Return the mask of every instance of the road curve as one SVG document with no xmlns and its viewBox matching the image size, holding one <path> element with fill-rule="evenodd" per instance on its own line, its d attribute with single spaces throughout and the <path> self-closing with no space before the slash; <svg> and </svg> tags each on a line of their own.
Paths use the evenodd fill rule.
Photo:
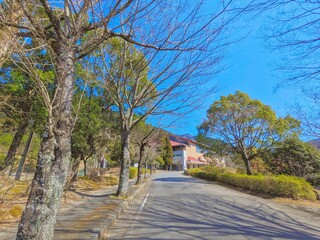
<svg viewBox="0 0 320 240">
<path fill-rule="evenodd" d="M 238 239 L 300 239 L 307 240 L 320 239 L 320 216 L 277 204 L 271 201 L 239 192 L 216 184 L 185 176 L 180 172 L 158 173 L 154 179 L 147 195 L 137 200 L 120 218 L 110 230 L 106 239 L 171 239 L 175 240 L 196 239 Z"/>
</svg>

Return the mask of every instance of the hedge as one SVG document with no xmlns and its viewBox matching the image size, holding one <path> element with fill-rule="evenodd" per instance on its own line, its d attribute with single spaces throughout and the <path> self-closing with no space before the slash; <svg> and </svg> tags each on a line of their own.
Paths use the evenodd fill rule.
<svg viewBox="0 0 320 240">
<path fill-rule="evenodd" d="M 146 170 L 145 168 L 142 168 L 142 174 L 145 174 Z M 150 169 L 147 169 L 147 174 L 150 174 Z"/>
<path fill-rule="evenodd" d="M 132 179 L 136 178 L 138 174 L 138 168 L 136 167 L 130 167 L 129 172 L 129 178 Z"/>
<path fill-rule="evenodd" d="M 301 199 L 316 200 L 316 196 L 313 191 L 313 188 L 305 179 L 291 176 L 287 176 L 283 175 L 275 176 L 251 175 L 251 176 L 244 174 L 228 173 L 224 170 L 216 167 L 205 167 L 203 168 L 186 170 L 186 174 L 196 177 L 208 180 L 221 182 L 222 183 L 233 186 L 252 191 L 253 192 L 264 194 L 274 197 L 283 197 L 297 199 Z"/>
<path fill-rule="evenodd" d="M 138 174 L 138 168 L 136 167 L 130 167 L 129 174 L 129 178 L 132 179 L 137 178 Z M 142 168 L 142 174 L 145 174 L 146 169 L 144 168 Z M 150 174 L 150 169 L 147 169 L 147 173 Z"/>
</svg>

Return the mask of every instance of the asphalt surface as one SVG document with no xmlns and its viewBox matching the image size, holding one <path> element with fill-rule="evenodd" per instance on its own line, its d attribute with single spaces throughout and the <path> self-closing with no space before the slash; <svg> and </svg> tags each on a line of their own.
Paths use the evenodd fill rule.
<svg viewBox="0 0 320 240">
<path fill-rule="evenodd" d="M 291 208 L 283 205 L 277 204 L 269 200 L 239 192 L 216 184 L 185 176 L 180 172 L 170 172 L 156 175 L 150 188 L 146 194 L 137 199 L 110 230 L 106 239 L 171 239 L 175 240 L 196 239 L 281 239 L 320 239 L 320 216 Z"/>
</svg>

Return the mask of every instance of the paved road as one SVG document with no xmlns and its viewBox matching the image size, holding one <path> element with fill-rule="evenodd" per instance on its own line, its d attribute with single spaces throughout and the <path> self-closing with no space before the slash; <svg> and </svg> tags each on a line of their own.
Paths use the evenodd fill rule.
<svg viewBox="0 0 320 240">
<path fill-rule="evenodd" d="M 136 201 L 111 229 L 106 239 L 170 239 L 174 240 L 197 239 L 264 239 L 320 239 L 320 216 L 312 214 L 274 203 L 270 200 L 260 198 L 235 191 L 216 184 L 185 176 L 180 172 L 158 174 L 153 180 L 152 186 L 146 196 Z"/>
</svg>

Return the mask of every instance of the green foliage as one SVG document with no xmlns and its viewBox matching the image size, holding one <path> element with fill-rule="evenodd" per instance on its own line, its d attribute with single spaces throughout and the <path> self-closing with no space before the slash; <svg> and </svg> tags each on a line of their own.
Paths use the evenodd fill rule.
<svg viewBox="0 0 320 240">
<path fill-rule="evenodd" d="M 226 169 L 213 166 L 204 166 L 206 167 L 192 169 L 188 169 L 186 172 L 187 174 L 204 179 L 210 180 L 213 181 L 217 181 L 218 179 L 219 174 L 227 172 L 226 171 Z"/>
<path fill-rule="evenodd" d="M 136 167 L 130 167 L 129 172 L 129 179 L 133 179 L 137 178 L 138 174 L 138 168 Z M 145 174 L 146 170 L 148 174 L 150 173 L 150 169 L 147 169 L 147 170 L 144 168 L 142 168 L 142 174 Z"/>
<path fill-rule="evenodd" d="M 150 174 L 150 169 L 148 169 L 142 168 L 142 174 L 146 174 L 144 173 Z"/>
<path fill-rule="evenodd" d="M 165 166 L 171 165 L 173 161 L 173 150 L 170 141 L 169 137 L 166 135 L 161 138 L 160 155 L 163 161 Z"/>
<path fill-rule="evenodd" d="M 197 142 L 201 147 L 202 149 L 206 150 L 206 156 L 210 156 L 211 157 L 228 155 L 229 154 L 234 153 L 234 151 L 232 147 L 230 145 L 223 141 L 216 139 L 211 138 L 207 136 L 203 133 L 199 133 L 197 137 Z"/>
<path fill-rule="evenodd" d="M 250 162 L 250 163 L 253 173 L 256 174 L 270 175 L 272 173 L 269 170 L 269 168 L 265 162 L 261 157 L 257 157 Z"/>
<path fill-rule="evenodd" d="M 316 200 L 316 197 L 313 191 L 313 188 L 305 179 L 291 176 L 280 175 L 278 176 L 269 176 L 257 175 L 251 176 L 244 174 L 240 174 L 230 173 L 226 172 L 226 170 L 213 167 L 205 167 L 207 168 L 191 169 L 187 170 L 186 173 L 192 176 L 213 181 L 217 181 L 222 183 L 236 187 L 242 188 L 250 191 L 274 197 L 284 197 L 296 199 L 303 199 Z"/>
<path fill-rule="evenodd" d="M 129 172 L 129 179 L 132 179 L 137 178 L 138 172 L 138 168 L 136 167 L 130 167 Z"/>
<path fill-rule="evenodd" d="M 305 178 L 308 182 L 314 186 L 320 186 L 320 174 L 319 172 L 317 173 L 308 174 Z"/>
<path fill-rule="evenodd" d="M 6 156 L 6 154 L 2 153 L 0 153 L 0 166 L 2 166 L 4 164 Z"/>
<path fill-rule="evenodd" d="M 5 113 L 7 117 L 12 118 L 16 123 L 20 124 L 27 121 L 34 120 L 33 129 L 38 133 L 42 133 L 45 123 L 47 115 L 47 111 L 44 106 L 43 100 L 35 89 L 35 80 L 28 74 L 24 71 L 22 66 L 19 66 L 20 63 L 7 61 L 0 70 L 0 75 L 2 88 L 0 90 L 0 95 L 5 95 L 10 96 L 7 101 L 7 105 L 1 109 Z M 46 54 L 41 52 L 41 50 L 35 50 L 35 55 L 39 64 L 36 64 L 34 69 L 39 77 L 43 82 L 45 86 L 53 85 L 54 73 L 50 60 Z M 34 46 L 26 46 L 31 48 Z"/>
<path fill-rule="evenodd" d="M 320 172 L 320 151 L 309 143 L 304 142 L 296 138 L 290 138 L 278 143 L 275 147 L 263 156 L 267 164 L 273 173 L 278 174 L 283 174 L 307 178 L 310 175 L 314 175 Z"/>
<path fill-rule="evenodd" d="M 5 147 L 9 147 L 12 142 L 13 138 L 13 134 L 11 133 L 3 133 L 2 135 L 1 133 L 0 141 L 0 145 L 4 146 Z"/>
<path fill-rule="evenodd" d="M 163 159 L 159 154 L 154 160 L 153 162 L 157 165 L 159 166 L 163 166 L 165 163 Z"/>
<path fill-rule="evenodd" d="M 77 116 L 77 121 L 72 136 L 72 154 L 73 158 L 80 157 L 82 160 L 93 156 L 101 157 L 102 156 L 110 160 L 107 164 L 115 165 L 119 159 L 120 151 L 119 143 L 116 138 L 119 124 L 118 123 L 118 114 L 105 107 L 111 104 L 104 99 L 105 92 L 93 83 L 86 83 L 80 77 L 84 78 L 86 76 L 82 76 L 83 72 L 78 72 L 78 78 L 77 85 L 78 89 L 75 94 L 73 105 L 78 107 L 75 113 Z M 89 72 L 88 74 L 93 74 Z"/>
<path fill-rule="evenodd" d="M 221 144 L 229 146 L 226 149 L 232 148 L 234 152 L 240 154 L 247 167 L 247 173 L 252 174 L 248 162 L 271 147 L 273 143 L 279 141 L 287 136 L 297 135 L 299 132 L 300 123 L 296 120 L 289 116 L 282 118 L 277 118 L 275 113 L 269 106 L 265 105 L 259 101 L 251 99 L 247 94 L 238 91 L 234 94 L 226 96 L 222 96 L 219 101 L 216 101 L 212 104 L 207 112 L 207 119 L 198 127 L 199 135 L 199 139 L 203 141 L 206 146 L 212 146 L 214 151 L 222 147 Z M 210 143 L 210 138 L 213 143 Z"/>
</svg>

